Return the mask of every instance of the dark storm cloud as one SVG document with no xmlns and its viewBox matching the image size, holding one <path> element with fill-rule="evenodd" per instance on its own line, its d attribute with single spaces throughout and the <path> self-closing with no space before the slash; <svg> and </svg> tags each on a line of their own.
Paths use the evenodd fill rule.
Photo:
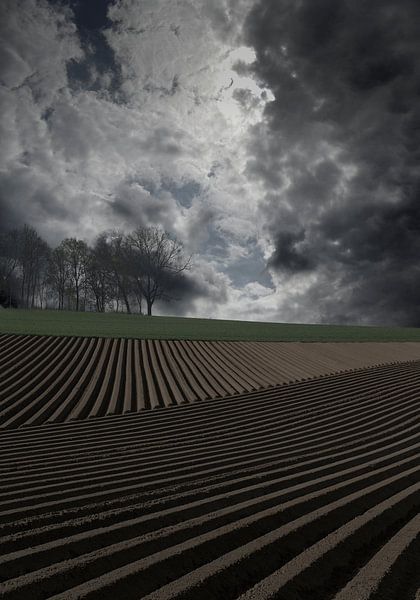
<svg viewBox="0 0 420 600">
<path fill-rule="evenodd" d="M 186 208 L 191 208 L 193 201 L 201 192 L 202 188 L 199 182 L 192 180 L 184 182 L 168 181 L 164 181 L 162 185 L 163 189 L 168 190 L 181 206 L 183 206 Z"/>
<path fill-rule="evenodd" d="M 126 228 L 131 229 L 138 227 L 162 225 L 166 229 L 171 230 L 175 216 L 174 210 L 176 206 L 175 201 L 169 193 L 159 185 L 154 182 L 132 177 L 120 183 L 115 190 L 113 195 L 107 202 L 109 207 L 114 215 L 124 222 Z"/>
<path fill-rule="evenodd" d="M 189 274 L 183 274 L 175 278 L 171 278 L 166 284 L 168 290 L 170 290 L 167 297 L 159 300 L 160 308 L 165 311 L 166 307 L 171 314 L 183 315 L 187 311 L 194 311 L 194 302 L 199 298 L 211 298 L 211 293 L 199 280 L 195 279 L 193 275 Z"/>
<path fill-rule="evenodd" d="M 276 99 L 265 108 L 266 128 L 257 125 L 248 170 L 250 175 L 264 180 L 267 195 L 261 205 L 266 214 L 269 232 L 276 248 L 268 264 L 280 273 L 311 271 L 315 282 L 301 302 L 308 305 L 318 300 L 322 320 L 381 322 L 420 325 L 420 292 L 418 264 L 420 260 L 420 38 L 418 31 L 420 3 L 409 0 L 396 1 L 326 0 L 263 0 L 248 15 L 245 28 L 246 41 L 254 46 L 257 57 L 252 69 L 256 77 L 272 90 Z"/>
<path fill-rule="evenodd" d="M 196 301 L 202 299 L 214 306 L 222 303 L 226 303 L 228 299 L 228 291 L 226 283 L 223 278 L 220 278 L 217 273 L 210 271 L 206 272 L 202 267 L 200 269 L 194 268 L 194 263 L 191 269 L 181 274 L 181 276 L 168 282 L 168 289 L 170 289 L 170 294 L 168 298 L 159 300 L 158 305 L 161 312 L 176 315 L 182 316 L 186 314 L 195 314 L 197 311 Z"/>
<path fill-rule="evenodd" d="M 138 226 L 143 226 L 163 224 L 170 230 L 173 225 L 177 205 L 190 209 L 194 200 L 200 193 L 202 189 L 198 181 L 190 180 L 183 182 L 167 178 L 163 178 L 159 183 L 139 177 L 131 177 L 119 185 L 113 198 L 107 202 L 113 212 L 123 218 L 127 223 L 131 222 Z M 196 228 L 198 223 L 194 223 Z"/>
<path fill-rule="evenodd" d="M 146 138 L 142 144 L 143 151 L 154 152 L 168 157 L 168 158 L 182 154 L 182 133 L 176 131 L 172 131 L 166 127 L 156 127 L 150 135 Z"/>
<path fill-rule="evenodd" d="M 108 17 L 108 10 L 115 0 L 66 0 L 63 4 L 63 0 L 49 0 L 51 4 L 66 5 L 72 10 L 73 17 L 84 53 L 83 59 L 70 61 L 67 65 L 70 88 L 97 91 L 105 90 L 110 93 L 115 100 L 122 101 L 123 95 L 119 92 L 122 81 L 121 67 L 116 58 L 113 50 L 107 41 L 103 31 L 113 26 Z"/>
<path fill-rule="evenodd" d="M 57 201 L 56 190 L 52 189 L 43 181 L 38 181 L 36 173 L 30 168 L 18 167 L 10 172 L 1 174 L 0 179 L 0 228 L 4 230 L 20 227 L 24 223 L 34 224 L 38 226 L 48 219 L 54 219 L 58 221 L 64 221 L 71 218 L 71 213 L 66 206 Z M 23 197 L 27 202 L 21 202 Z"/>
<path fill-rule="evenodd" d="M 274 290 L 274 288 L 270 273 L 266 266 L 266 262 L 262 251 L 258 244 L 258 240 L 254 237 L 250 236 L 246 241 L 246 245 L 247 253 L 237 259 L 233 262 L 227 265 L 226 271 L 236 288 L 243 289 L 249 282 L 249 269 L 254 273 L 254 281 L 268 289 Z"/>
<path fill-rule="evenodd" d="M 303 230 L 296 233 L 280 231 L 275 240 L 275 250 L 268 262 L 268 267 L 276 267 L 280 264 L 284 270 L 293 272 L 300 271 L 305 271 L 311 268 L 312 266 L 310 258 L 301 250 L 299 250 L 299 246 L 305 239 L 305 231 Z"/>
</svg>

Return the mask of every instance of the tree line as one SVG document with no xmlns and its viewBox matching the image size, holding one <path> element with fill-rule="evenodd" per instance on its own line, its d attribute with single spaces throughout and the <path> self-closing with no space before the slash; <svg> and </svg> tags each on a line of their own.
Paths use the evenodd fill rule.
<svg viewBox="0 0 420 600">
<path fill-rule="evenodd" d="M 182 243 L 159 227 L 140 227 L 129 233 L 113 230 L 100 233 L 91 246 L 78 238 L 66 238 L 53 249 L 29 224 L 0 234 L 0 304 L 4 307 L 43 308 L 56 308 L 60 310 L 91 311 L 104 312 L 108 310 L 143 313 L 145 307 L 147 315 L 152 315 L 152 307 L 157 299 L 169 300 L 175 297 L 174 291 L 183 275 L 190 267 L 191 257 L 185 258 Z"/>
</svg>

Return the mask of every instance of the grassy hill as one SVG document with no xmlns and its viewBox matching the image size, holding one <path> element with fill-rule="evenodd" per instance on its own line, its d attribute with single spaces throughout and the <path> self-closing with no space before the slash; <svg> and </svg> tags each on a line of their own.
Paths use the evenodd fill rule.
<svg viewBox="0 0 420 600">
<path fill-rule="evenodd" d="M 0 311 L 0 333 L 102 337 L 125 337 L 149 339 L 231 340 L 280 341 L 420 341 L 420 328 L 377 327 L 305 324 L 290 324 L 174 317 L 146 316 L 109 313 L 104 314 L 61 311 L 21 310 L 5 309 Z"/>
</svg>

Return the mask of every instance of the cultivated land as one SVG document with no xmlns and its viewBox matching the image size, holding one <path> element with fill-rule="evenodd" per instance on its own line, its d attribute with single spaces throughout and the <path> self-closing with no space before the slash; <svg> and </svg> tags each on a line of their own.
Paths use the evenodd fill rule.
<svg viewBox="0 0 420 600">
<path fill-rule="evenodd" d="M 161 410 L 7 431 L 1 433 L 0 570 L 3 598 L 20 600 L 93 598 L 102 599 L 259 599 L 363 600 L 414 599 L 418 582 L 420 480 L 420 423 L 419 414 L 420 362 L 411 362 L 351 372 L 240 395 Z"/>
<path fill-rule="evenodd" d="M 109 313 L 102 314 L 85 312 L 40 310 L 24 310 L 6 309 L 0 311 L 0 333 L 33 334 L 124 338 L 161 339 L 220 340 L 233 341 L 237 340 L 262 341 L 420 341 L 420 328 L 376 327 L 358 326 L 288 324 L 171 317 L 146 316 Z"/>
<path fill-rule="evenodd" d="M 104 338 L 0 335 L 0 427 L 6 428 L 41 424 L 45 422 L 61 422 L 170 406 L 242 393 L 346 370 L 405 360 L 420 360 L 420 343 L 414 342 L 293 343 L 273 342 L 232 342 L 141 340 Z"/>
<path fill-rule="evenodd" d="M 4 332 L 0 337 L 0 597 L 14 600 L 59 599 L 244 600 L 278 598 L 285 600 L 413 600 L 420 585 L 418 562 L 420 543 L 420 343 L 415 341 L 356 341 L 355 329 L 341 328 L 352 342 L 307 342 L 313 326 L 287 326 L 268 324 L 62 313 L 49 326 L 55 335 L 28 335 L 28 324 L 41 314 L 44 327 L 52 313 L 0 311 Z M 206 341 L 206 325 L 217 323 L 232 337 L 235 331 L 252 341 Z M 149 335 L 159 330 L 168 338 L 197 337 L 201 340 L 147 339 L 132 325 L 150 323 Z M 303 341 L 253 341 L 253 335 L 299 335 Z M 26 335 L 9 334 L 3 325 L 12 314 Z M 64 336 L 66 321 L 83 335 Z M 103 324 L 116 328 L 104 338 Z M 319 330 L 330 335 L 333 330 L 319 326 Z"/>
</svg>

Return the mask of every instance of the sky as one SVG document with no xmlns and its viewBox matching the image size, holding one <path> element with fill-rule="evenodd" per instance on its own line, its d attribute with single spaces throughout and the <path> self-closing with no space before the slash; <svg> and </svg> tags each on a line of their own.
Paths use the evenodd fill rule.
<svg viewBox="0 0 420 600">
<path fill-rule="evenodd" d="M 415 0 L 131 0 L 2 0 L 0 20 L 0 229 L 30 224 L 53 246 L 66 237 L 77 237 L 92 243 L 99 231 L 159 225 L 177 236 L 193 259 L 191 269 L 178 289 L 178 301 L 157 306 L 156 313 L 219 318 L 311 323 L 379 324 L 420 326 L 420 4 Z"/>
</svg>

